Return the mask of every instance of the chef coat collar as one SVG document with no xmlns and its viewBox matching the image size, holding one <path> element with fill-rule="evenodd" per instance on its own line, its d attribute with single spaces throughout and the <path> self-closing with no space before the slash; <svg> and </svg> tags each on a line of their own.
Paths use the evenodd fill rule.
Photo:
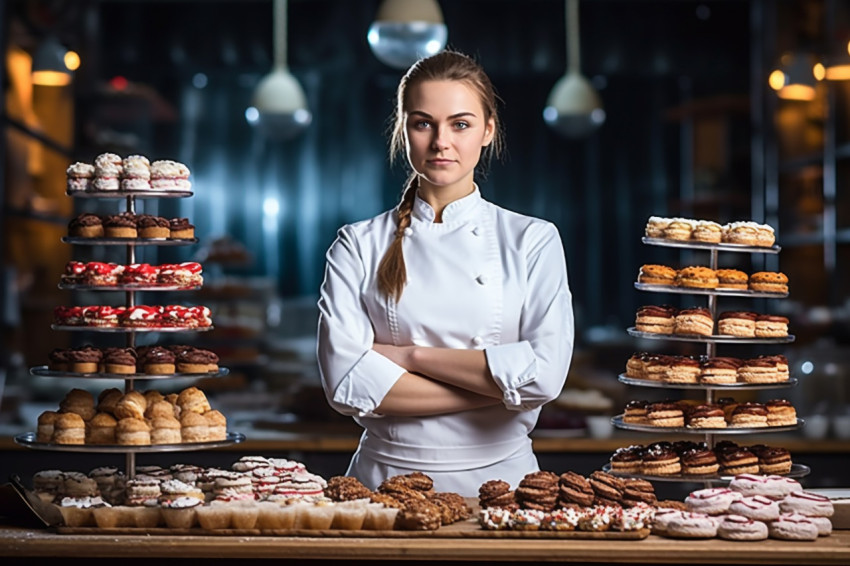
<svg viewBox="0 0 850 566">
<path fill-rule="evenodd" d="M 472 218 L 482 199 L 478 186 L 475 183 L 473 192 L 466 196 L 452 202 L 445 207 L 442 214 L 442 224 L 458 224 L 468 221 Z M 412 218 L 418 221 L 428 223 L 433 223 L 436 217 L 435 211 L 427 202 L 420 198 L 417 191 L 414 202 L 412 212 Z"/>
</svg>

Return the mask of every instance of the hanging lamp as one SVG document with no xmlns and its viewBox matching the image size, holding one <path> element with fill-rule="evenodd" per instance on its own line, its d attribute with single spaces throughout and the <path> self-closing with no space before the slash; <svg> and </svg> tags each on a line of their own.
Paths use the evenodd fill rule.
<svg viewBox="0 0 850 566">
<path fill-rule="evenodd" d="M 544 121 L 554 130 L 565 137 L 575 139 L 586 137 L 604 123 L 606 116 L 600 97 L 588 80 L 580 72 L 580 61 L 579 12 L 578 0 L 566 0 L 565 4 L 568 66 L 566 74 L 557 81 L 550 94 L 543 112 Z"/>
<path fill-rule="evenodd" d="M 246 111 L 248 121 L 259 128 L 269 139 L 286 140 L 294 138 L 309 126 L 312 121 L 312 115 L 308 107 L 304 92 L 299 82 L 289 71 L 287 63 L 287 0 L 274 0 L 273 7 L 273 32 L 274 49 L 273 70 L 259 81 L 253 96 L 253 106 Z"/>
<path fill-rule="evenodd" d="M 814 72 L 815 60 L 813 55 L 801 52 L 791 52 L 783 55 L 780 59 L 780 66 L 769 74 L 768 83 L 777 93 L 778 97 L 785 100 L 810 101 L 815 98 L 815 76 Z"/>
<path fill-rule="evenodd" d="M 66 50 L 53 35 L 48 35 L 39 45 L 32 57 L 32 81 L 34 85 L 53 86 L 65 86 L 71 82 L 72 73 L 65 63 Z"/>
<path fill-rule="evenodd" d="M 439 4 L 434 0 L 384 0 L 378 10 L 375 20 L 370 27 L 367 36 L 367 40 L 374 55 L 383 63 L 394 68 L 405 69 L 421 58 L 433 55 L 443 50 L 446 46 L 448 33 Z"/>
</svg>

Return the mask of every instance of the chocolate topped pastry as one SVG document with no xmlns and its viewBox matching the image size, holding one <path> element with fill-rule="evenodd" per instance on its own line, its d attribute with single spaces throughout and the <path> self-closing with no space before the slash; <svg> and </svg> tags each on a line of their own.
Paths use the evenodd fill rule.
<svg viewBox="0 0 850 566">
<path fill-rule="evenodd" d="M 623 480 L 617 477 L 602 471 L 597 470 L 592 473 L 588 479 L 594 492 L 594 505 L 620 506 L 622 503 L 624 487 L 625 487 Z"/>
<path fill-rule="evenodd" d="M 581 475 L 571 471 L 567 471 L 559 476 L 558 484 L 559 488 L 558 497 L 558 504 L 563 507 L 571 505 L 578 505 L 584 507 L 590 507 L 593 503 L 595 493 L 588 479 Z"/>
<path fill-rule="evenodd" d="M 132 348 L 109 348 L 104 352 L 103 361 L 104 369 L 106 373 L 135 373 L 136 369 L 136 351 Z"/>
<path fill-rule="evenodd" d="M 205 349 L 192 348 L 179 351 L 176 356 L 177 371 L 184 373 L 204 373 L 210 371 L 216 371 L 218 368 L 219 356 L 213 352 Z"/>
<path fill-rule="evenodd" d="M 515 491 L 515 497 L 521 508 L 545 511 L 550 511 L 555 508 L 557 501 L 559 490 L 559 476 L 551 472 L 542 470 L 526 474 Z"/>
<path fill-rule="evenodd" d="M 179 239 L 190 238 L 194 237 L 194 231 L 195 227 L 189 222 L 188 218 L 172 218 L 170 221 L 170 237 Z"/>
<path fill-rule="evenodd" d="M 144 214 L 138 216 L 136 225 L 140 237 L 147 238 L 167 238 L 170 234 L 170 221 L 166 218 L 158 216 Z"/>
<path fill-rule="evenodd" d="M 100 363 L 103 357 L 103 353 L 98 349 L 88 345 L 81 348 L 69 350 L 67 354 L 69 362 L 71 365 L 71 370 L 78 373 L 93 373 L 98 371 Z"/>
<path fill-rule="evenodd" d="M 653 486 L 649 481 L 642 479 L 635 478 L 633 479 L 623 479 L 623 490 L 622 503 L 624 507 L 633 507 L 640 503 L 644 503 L 648 505 L 654 505 L 657 500 Z"/>
<path fill-rule="evenodd" d="M 479 506 L 483 509 L 491 507 L 509 508 L 513 509 L 518 508 L 514 497 L 514 493 L 510 488 L 510 484 L 502 480 L 489 480 L 483 483 L 479 488 Z"/>
<path fill-rule="evenodd" d="M 90 213 L 83 213 L 71 220 L 68 226 L 69 235 L 73 237 L 95 238 L 99 237 L 103 237 L 104 233 L 103 222 L 100 216 Z"/>
<path fill-rule="evenodd" d="M 103 222 L 105 235 L 108 237 L 119 238 L 137 238 L 136 218 L 135 214 L 128 212 L 124 212 L 120 214 L 107 216 Z"/>
<path fill-rule="evenodd" d="M 48 354 L 48 369 L 55 371 L 70 371 L 70 360 L 68 354 L 70 349 L 56 348 Z"/>
<path fill-rule="evenodd" d="M 716 454 L 713 451 L 706 448 L 698 448 L 686 452 L 681 455 L 682 473 L 690 475 L 704 475 L 715 474 L 719 470 L 719 466 Z"/>
<path fill-rule="evenodd" d="M 706 448 L 705 442 L 698 442 L 687 440 L 680 440 L 672 443 L 672 448 L 675 452 L 681 456 L 684 453 L 692 450 Z"/>
<path fill-rule="evenodd" d="M 163 347 L 157 346 L 146 348 L 137 358 L 137 366 L 142 372 L 150 374 L 167 374 L 174 373 L 177 356 L 171 351 Z"/>
</svg>

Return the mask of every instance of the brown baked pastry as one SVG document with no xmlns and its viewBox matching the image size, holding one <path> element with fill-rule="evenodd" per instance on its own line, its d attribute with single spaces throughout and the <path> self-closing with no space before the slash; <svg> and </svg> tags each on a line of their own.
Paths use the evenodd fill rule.
<svg viewBox="0 0 850 566">
<path fill-rule="evenodd" d="M 584 507 L 590 507 L 593 503 L 595 493 L 588 479 L 575 472 L 570 471 L 560 474 L 558 481 L 558 504 L 562 507 L 573 505 L 578 505 Z"/>
<path fill-rule="evenodd" d="M 154 445 L 178 444 L 182 443 L 181 424 L 174 416 L 161 416 L 152 419 L 151 423 L 150 442 Z"/>
<path fill-rule="evenodd" d="M 759 468 L 758 459 L 753 452 L 745 448 L 731 446 L 727 448 L 715 448 L 715 452 L 720 466 L 720 473 L 723 475 L 736 475 L 744 473 L 756 474 L 759 473 Z"/>
<path fill-rule="evenodd" d="M 706 308 L 698 307 L 699 308 L 684 309 L 680 310 L 675 317 L 674 334 L 711 336 L 713 332 L 714 324 L 710 311 Z"/>
<path fill-rule="evenodd" d="M 594 492 L 594 505 L 621 506 L 625 485 L 623 480 L 617 477 L 602 471 L 598 470 L 591 473 L 588 479 Z"/>
<path fill-rule="evenodd" d="M 627 403 L 624 409 L 623 422 L 631 424 L 648 424 L 647 413 L 648 401 L 644 400 L 632 400 Z"/>
<path fill-rule="evenodd" d="M 37 420 L 37 424 L 36 441 L 40 443 L 46 443 L 51 442 L 54 430 L 54 425 L 60 413 L 52 411 L 44 411 L 39 416 Z"/>
<path fill-rule="evenodd" d="M 700 366 L 700 373 L 699 382 L 709 384 L 732 384 L 737 382 L 737 371 L 740 364 L 732 361 L 728 358 L 716 357 L 703 359 Z"/>
<path fill-rule="evenodd" d="M 757 227 L 757 238 L 756 245 L 762 247 L 770 247 L 774 245 L 775 241 L 775 233 L 773 228 L 766 224 L 762 224 Z"/>
<path fill-rule="evenodd" d="M 768 272 L 765 271 L 753 273 L 750 277 L 749 282 L 749 288 L 754 291 L 783 294 L 788 294 L 788 278 L 783 272 Z"/>
<path fill-rule="evenodd" d="M 559 491 L 559 476 L 549 471 L 540 470 L 526 474 L 520 482 L 515 491 L 515 497 L 517 502 L 521 508 L 530 509 L 534 509 L 542 511 L 550 511 L 555 508 L 557 502 Z"/>
<path fill-rule="evenodd" d="M 635 478 L 631 479 L 622 479 L 623 483 L 623 494 L 622 503 L 624 507 L 633 507 L 640 503 L 643 503 L 651 506 L 655 504 L 657 500 L 653 485 L 647 480 Z"/>
<path fill-rule="evenodd" d="M 673 356 L 663 355 L 651 355 L 647 358 L 644 371 L 646 379 L 654 381 L 666 381 L 674 360 Z"/>
<path fill-rule="evenodd" d="M 697 221 L 691 236 L 692 240 L 713 243 L 720 243 L 722 238 L 722 226 L 716 222 L 707 220 L 700 220 Z"/>
<path fill-rule="evenodd" d="M 183 442 L 196 443 L 201 442 L 205 442 L 209 440 L 209 424 L 202 414 L 191 411 L 183 411 L 180 416 L 181 430 L 181 434 Z"/>
<path fill-rule="evenodd" d="M 718 279 L 714 270 L 703 266 L 689 266 L 679 270 L 676 276 L 675 282 L 677 286 L 693 288 L 715 289 L 718 285 Z"/>
<path fill-rule="evenodd" d="M 176 368 L 179 373 L 202 373 L 215 372 L 219 369 L 218 365 L 219 359 L 218 355 L 209 350 L 189 347 L 183 349 L 177 354 L 176 361 Z"/>
<path fill-rule="evenodd" d="M 400 510 L 396 517 L 395 528 L 401 530 L 437 530 L 441 525 L 441 513 L 439 508 L 431 502 L 425 499 L 413 501 L 407 503 L 404 508 Z"/>
<path fill-rule="evenodd" d="M 690 428 L 726 428 L 726 424 L 725 415 L 723 409 L 717 405 L 713 404 L 702 404 L 689 411 L 689 413 L 686 425 Z"/>
<path fill-rule="evenodd" d="M 147 405 L 146 409 L 144 413 L 144 417 L 150 420 L 153 420 L 157 418 L 165 418 L 170 417 L 175 419 L 178 415 L 175 406 L 165 400 L 160 401 L 156 401 L 151 404 Z"/>
<path fill-rule="evenodd" d="M 136 214 L 129 212 L 125 212 L 115 215 L 108 215 L 103 221 L 104 235 L 109 238 L 136 238 L 138 234 L 136 226 Z"/>
<path fill-rule="evenodd" d="M 670 369 L 666 374 L 666 381 L 670 383 L 697 383 L 700 375 L 700 361 L 691 357 L 685 356 L 674 356 L 670 365 Z"/>
<path fill-rule="evenodd" d="M 175 239 L 187 239 L 194 238 L 195 227 L 189 222 L 188 218 L 172 218 L 170 221 L 170 238 Z"/>
<path fill-rule="evenodd" d="M 679 456 L 668 443 L 655 443 L 647 447 L 643 455 L 643 474 L 648 475 L 671 475 L 680 473 L 681 469 L 681 464 Z"/>
<path fill-rule="evenodd" d="M 672 268 L 664 265 L 650 264 L 646 264 L 640 268 L 637 281 L 642 284 L 653 285 L 671 286 L 675 285 L 676 271 Z"/>
<path fill-rule="evenodd" d="M 773 357 L 759 357 L 757 358 L 744 360 L 738 370 L 738 376 L 741 381 L 748 383 L 775 383 L 783 380 L 780 372 L 778 368 L 778 360 Z"/>
<path fill-rule="evenodd" d="M 333 476 L 327 480 L 327 484 L 324 490 L 325 496 L 335 501 L 348 501 L 362 499 L 367 499 L 371 496 L 371 491 L 355 477 L 349 476 Z"/>
<path fill-rule="evenodd" d="M 757 223 L 749 221 L 739 221 L 730 223 L 723 226 L 723 242 L 751 246 L 756 246 L 758 243 L 758 230 L 759 226 Z"/>
<path fill-rule="evenodd" d="M 646 364 L 649 354 L 645 352 L 639 352 L 633 354 L 626 363 L 626 369 L 625 373 L 627 377 L 638 379 L 646 379 L 645 370 Z"/>
<path fill-rule="evenodd" d="M 509 508 L 518 508 L 515 500 L 513 491 L 508 483 L 502 480 L 488 480 L 479 487 L 479 504 L 480 508 L 484 509 L 492 507 Z"/>
<path fill-rule="evenodd" d="M 158 390 L 148 390 L 143 392 L 143 396 L 145 397 L 146 405 L 146 409 L 156 402 L 163 401 L 166 399 Z"/>
<path fill-rule="evenodd" d="M 673 428 L 678 427 L 684 427 L 684 414 L 681 406 L 674 402 L 665 401 L 647 404 L 647 423 L 652 426 Z"/>
<path fill-rule="evenodd" d="M 208 401 L 204 393 L 199 388 L 192 386 L 181 391 L 177 398 L 177 404 L 181 410 L 181 414 L 192 412 L 202 414 L 211 409 Z"/>
<path fill-rule="evenodd" d="M 709 475 L 716 474 L 719 469 L 719 464 L 715 453 L 707 448 L 694 448 L 683 453 L 680 457 L 682 469 L 682 473 L 688 475 Z"/>
<path fill-rule="evenodd" d="M 58 444 L 76 444 L 80 445 L 85 444 L 85 422 L 81 416 L 74 412 L 59 413 L 54 423 L 54 429 L 51 442 Z"/>
<path fill-rule="evenodd" d="M 655 506 L 659 508 L 670 509 L 674 509 L 680 511 L 688 511 L 688 506 L 683 501 L 675 500 L 658 500 L 655 505 Z"/>
<path fill-rule="evenodd" d="M 664 231 L 669 224 L 671 220 L 670 218 L 666 218 L 655 216 L 650 216 L 645 226 L 645 236 L 649 238 L 664 238 Z"/>
<path fill-rule="evenodd" d="M 696 223 L 694 220 L 682 218 L 672 218 L 664 231 L 664 238 L 669 239 L 683 241 L 690 240 Z"/>
<path fill-rule="evenodd" d="M 786 449 L 782 447 L 778 447 L 762 445 L 754 445 L 748 448 L 755 454 L 758 459 L 760 473 L 767 475 L 778 475 L 790 473 L 792 466 L 792 460 L 790 452 Z"/>
<path fill-rule="evenodd" d="M 81 416 L 84 421 L 88 421 L 95 415 L 94 398 L 92 394 L 85 390 L 75 388 L 68 392 L 59 405 L 59 413 L 75 413 Z"/>
<path fill-rule="evenodd" d="M 718 335 L 726 335 L 751 338 L 755 336 L 755 330 L 756 320 L 759 315 L 757 313 L 745 311 L 726 311 L 718 314 L 717 329 Z"/>
<path fill-rule="evenodd" d="M 128 418 L 143 419 L 145 411 L 147 407 L 147 402 L 143 394 L 137 391 L 130 391 L 123 395 L 116 405 L 113 411 L 114 415 L 119 421 Z"/>
<path fill-rule="evenodd" d="M 641 332 L 667 334 L 672 334 L 674 329 L 675 316 L 678 310 L 669 306 L 661 305 L 663 306 L 643 306 L 638 309 L 636 315 L 636 330 Z"/>
<path fill-rule="evenodd" d="M 100 238 L 104 236 L 104 229 L 101 217 L 95 214 L 89 213 L 83 213 L 71 220 L 68 226 L 68 232 L 70 237 L 91 238 Z"/>
<path fill-rule="evenodd" d="M 768 412 L 767 419 L 768 426 L 793 426 L 797 424 L 797 415 L 796 410 L 790 402 L 784 399 L 774 399 L 766 402 L 765 406 Z"/>
<path fill-rule="evenodd" d="M 610 465 L 612 472 L 624 474 L 640 474 L 642 469 L 642 457 L 643 447 L 638 445 L 633 445 L 626 447 L 622 447 L 615 450 L 610 459 Z"/>
<path fill-rule="evenodd" d="M 168 238 L 170 235 L 170 222 L 167 218 L 146 214 L 138 215 L 136 224 L 139 238 Z"/>
<path fill-rule="evenodd" d="M 89 422 L 86 431 L 86 444 L 101 445 L 108 445 L 116 443 L 116 433 L 117 421 L 112 415 L 102 412 L 95 415 Z"/>
<path fill-rule="evenodd" d="M 788 318 L 782 316 L 772 315 L 760 315 L 756 318 L 754 332 L 756 337 L 784 337 L 788 335 Z"/>
<path fill-rule="evenodd" d="M 96 408 L 98 412 L 103 412 L 114 415 L 115 406 L 120 401 L 124 394 L 122 391 L 116 388 L 110 388 L 104 390 L 98 395 Z"/>
<path fill-rule="evenodd" d="M 151 445 L 150 427 L 144 419 L 136 418 L 123 418 L 118 421 L 115 433 L 117 445 Z"/>
<path fill-rule="evenodd" d="M 369 498 L 371 502 L 380 504 L 388 508 L 401 509 L 405 507 L 404 503 L 386 493 L 375 492 L 371 492 Z"/>
<path fill-rule="evenodd" d="M 740 428 L 755 428 L 768 427 L 767 418 L 768 412 L 766 408 L 763 404 L 754 402 L 746 402 L 738 404 L 732 412 L 729 422 L 729 427 Z"/>
<path fill-rule="evenodd" d="M 95 373 L 98 371 L 100 362 L 103 356 L 101 350 L 90 346 L 85 346 L 81 348 L 71 349 L 67 351 L 67 358 L 70 365 L 69 370 L 78 373 Z"/>
<path fill-rule="evenodd" d="M 226 429 L 227 425 L 226 417 L 218 410 L 210 410 L 203 414 L 209 428 L 209 441 L 216 441 L 225 440 L 227 437 Z"/>
<path fill-rule="evenodd" d="M 104 353 L 102 361 L 105 373 L 116 374 L 132 374 L 136 373 L 136 351 L 132 348 L 109 348 Z"/>
<path fill-rule="evenodd" d="M 71 371 L 71 364 L 68 355 L 69 349 L 61 348 L 55 348 L 48 354 L 48 369 L 52 371 L 64 372 Z"/>
<path fill-rule="evenodd" d="M 140 352 L 137 360 L 137 367 L 142 372 L 151 375 L 168 375 L 173 374 L 176 370 L 176 360 L 177 356 L 172 351 L 160 346 L 155 346 L 150 348 L 145 349 L 143 354 Z"/>
<path fill-rule="evenodd" d="M 442 525 L 448 525 L 463 520 L 468 519 L 471 515 L 471 510 L 462 496 L 456 493 L 448 492 L 438 492 L 432 494 L 429 498 L 430 502 L 437 506 L 440 511 Z"/>
<path fill-rule="evenodd" d="M 718 289 L 725 289 L 748 290 L 748 276 L 745 272 L 735 269 L 719 269 L 715 271 L 718 279 Z"/>
</svg>

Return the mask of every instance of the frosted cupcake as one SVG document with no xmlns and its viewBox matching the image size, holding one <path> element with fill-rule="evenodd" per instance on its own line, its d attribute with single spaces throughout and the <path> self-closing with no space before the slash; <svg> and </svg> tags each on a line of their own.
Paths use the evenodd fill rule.
<svg viewBox="0 0 850 566">
<path fill-rule="evenodd" d="M 169 528 L 180 529 L 187 529 L 193 527 L 196 521 L 197 515 L 197 510 L 202 504 L 201 500 L 195 497 L 187 496 L 183 496 L 163 503 L 161 509 L 163 518 L 166 524 Z"/>
<path fill-rule="evenodd" d="M 84 497 L 80 498 L 64 497 L 61 501 L 59 506 L 65 525 L 71 527 L 90 527 L 95 526 L 93 512 L 96 507 L 109 507 L 109 504 L 104 501 L 101 497 Z"/>
</svg>

